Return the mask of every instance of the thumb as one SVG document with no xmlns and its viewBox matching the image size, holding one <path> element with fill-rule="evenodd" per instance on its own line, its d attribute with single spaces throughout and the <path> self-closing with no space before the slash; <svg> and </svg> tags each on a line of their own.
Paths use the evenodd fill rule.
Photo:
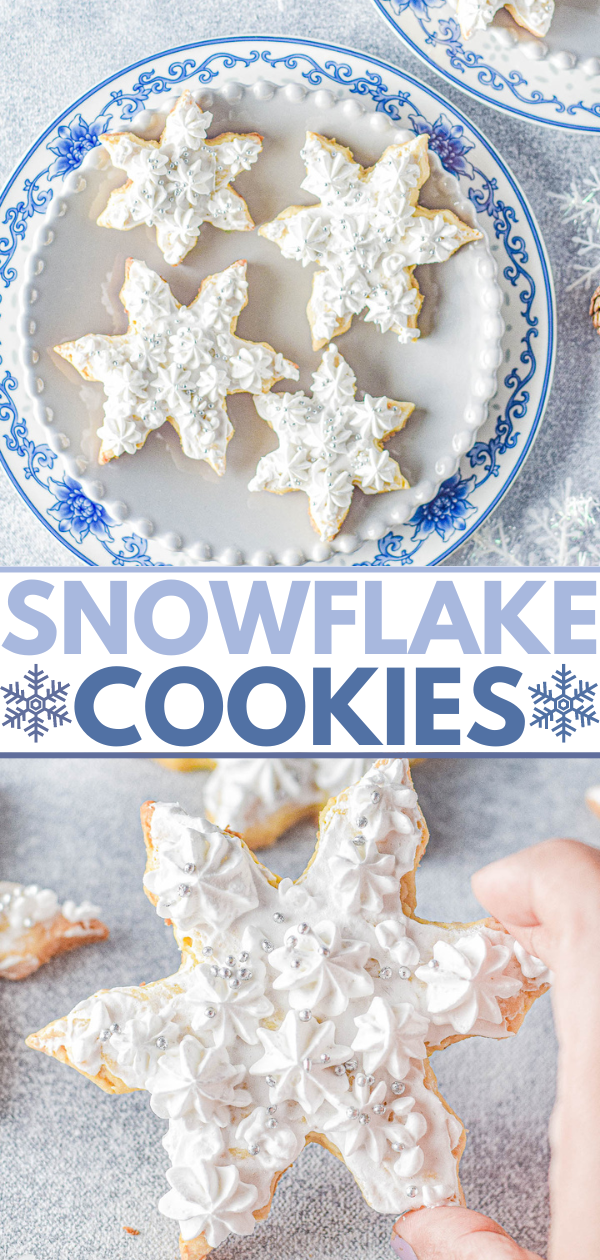
<svg viewBox="0 0 600 1260">
<path fill-rule="evenodd" d="M 438 1207 L 434 1209 L 410 1212 L 399 1219 L 393 1227 L 392 1246 L 400 1260 L 542 1260 L 538 1255 L 522 1248 L 508 1236 L 500 1226 L 489 1218 L 473 1211 L 458 1207 Z"/>
</svg>

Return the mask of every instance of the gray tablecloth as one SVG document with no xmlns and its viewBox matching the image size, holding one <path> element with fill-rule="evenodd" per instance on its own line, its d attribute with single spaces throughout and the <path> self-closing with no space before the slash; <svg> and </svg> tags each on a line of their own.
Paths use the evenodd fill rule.
<svg viewBox="0 0 600 1260">
<path fill-rule="evenodd" d="M 0 867 L 5 877 L 43 882 L 67 896 L 97 899 L 111 929 L 111 940 L 58 959 L 22 983 L 0 982 L 0 1216 L 5 1260 L 118 1260 L 176 1260 L 176 1227 L 157 1213 L 156 1202 L 166 1188 L 167 1157 L 159 1142 L 165 1126 L 151 1111 L 145 1094 L 110 1098 L 74 1072 L 25 1048 L 23 1038 L 100 987 L 156 979 L 176 969 L 178 956 L 171 935 L 141 892 L 144 853 L 137 811 L 145 798 L 178 799 L 190 811 L 200 804 L 203 774 L 177 775 L 143 760 L 0 761 Z M 547 1219 L 547 1123 L 554 1096 L 555 1048 L 549 996 L 538 1001 L 517 1038 L 512 1042 L 467 1041 L 433 1057 L 442 1089 L 470 1131 L 462 1168 L 468 1204 L 494 1216 L 527 1247 L 544 1253 Z M 469 887 L 469 876 L 481 863 L 553 834 L 568 834 L 600 842 L 600 824 L 584 809 L 583 792 L 599 773 L 596 761 L 480 760 L 427 762 L 415 768 L 415 778 L 432 837 L 419 877 L 419 914 L 429 918 L 470 920 L 480 913 Z M 378 1216 L 365 1205 L 349 1173 L 327 1153 L 312 1146 L 282 1180 L 269 1221 L 258 1228 L 251 1243 L 244 1239 L 222 1245 L 223 1260 L 282 1260 L 389 1260 L 390 1218 Z M 298 875 L 312 850 L 313 833 L 304 827 L 277 844 L 267 858 L 281 874 Z M 125 1235 L 123 1225 L 141 1230 L 139 1238 Z"/>
<path fill-rule="evenodd" d="M 486 133 L 515 172 L 532 203 L 549 249 L 557 290 L 559 314 L 559 352 L 553 393 L 540 435 L 524 471 L 501 510 L 516 524 L 531 505 L 545 506 L 550 493 L 559 492 L 568 476 L 578 491 L 594 489 L 600 479 L 600 456 L 597 437 L 600 372 L 600 347 L 587 315 L 587 299 L 583 291 L 564 292 L 570 276 L 566 262 L 570 232 L 560 221 L 560 211 L 548 192 L 565 189 L 573 177 L 582 178 L 597 159 L 598 141 L 596 137 L 570 135 L 505 116 L 452 89 L 408 53 L 368 0 L 255 0 L 250 5 L 234 0 L 177 0 L 176 5 L 142 0 L 135 7 L 116 0 L 31 0 L 24 6 L 0 0 L 0 60 L 2 65 L 0 183 L 50 119 L 93 84 L 123 66 L 165 48 L 194 40 L 240 33 L 277 33 L 320 39 L 364 50 L 400 65 L 450 97 Z M 4 476 L 0 480 L 0 564 L 74 564 L 74 559 L 29 512 Z"/>
</svg>

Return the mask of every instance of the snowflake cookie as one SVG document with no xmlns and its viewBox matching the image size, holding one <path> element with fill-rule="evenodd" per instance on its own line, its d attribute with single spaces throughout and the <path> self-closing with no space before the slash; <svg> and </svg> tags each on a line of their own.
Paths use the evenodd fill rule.
<svg viewBox="0 0 600 1260">
<path fill-rule="evenodd" d="M 187 90 L 181 96 L 167 117 L 165 128 L 158 141 L 147 141 L 132 133 L 108 133 L 99 137 L 114 166 L 126 172 L 128 181 L 112 192 L 107 205 L 97 221 L 103 227 L 129 230 L 143 223 L 156 228 L 158 246 L 168 264 L 177 265 L 197 243 L 202 224 L 206 222 L 224 230 L 251 230 L 254 226 L 245 200 L 229 186 L 232 179 L 255 163 L 262 148 L 262 136 L 252 133 L 244 135 L 229 132 L 209 141 L 205 138 L 213 116 L 201 110 Z"/>
<path fill-rule="evenodd" d="M 207 780 L 204 792 L 204 808 L 210 821 L 240 834 L 249 848 L 255 849 L 271 845 L 289 828 L 303 819 L 316 822 L 320 808 L 333 796 L 359 779 L 366 771 L 373 759 L 313 759 L 240 758 L 222 760 Z"/>
<path fill-rule="evenodd" d="M 402 343 L 418 338 L 417 319 L 423 301 L 414 272 L 415 265 L 446 261 L 462 244 L 482 238 L 480 232 L 466 225 L 450 210 L 428 210 L 418 204 L 419 191 L 430 175 L 427 135 L 389 146 L 371 169 L 359 166 L 349 149 L 323 136 L 308 132 L 302 155 L 308 173 L 301 187 L 321 199 L 316 206 L 290 206 L 258 232 L 277 244 L 285 257 L 307 264 L 318 263 L 307 311 L 315 350 L 349 329 L 353 316 L 366 309 L 365 321 L 377 324 L 382 332 L 394 331 Z"/>
<path fill-rule="evenodd" d="M 506 7 L 516 22 L 536 36 L 544 36 L 549 30 L 554 12 L 554 0 L 513 0 L 512 4 L 504 0 L 448 0 L 457 13 L 463 36 L 468 39 L 479 30 L 484 30 L 489 26 L 497 12 Z"/>
<path fill-rule="evenodd" d="M 234 335 L 239 315 L 249 299 L 245 260 L 239 260 L 220 273 L 206 277 L 190 306 L 179 305 L 166 281 L 139 260 L 128 259 L 120 298 L 129 318 L 128 331 L 122 335 L 90 334 L 55 347 L 56 351 L 79 371 L 86 380 L 101 381 L 105 388 L 104 423 L 98 431 L 101 442 L 99 464 L 140 449 L 151 431 L 170 421 L 178 433 L 184 453 L 191 458 L 206 461 L 220 476 L 225 472 L 226 447 L 234 432 L 226 410 L 226 396 L 233 393 L 265 391 L 283 377 L 298 379 L 298 368 L 266 343 L 243 340 Z"/>
<path fill-rule="evenodd" d="M 267 490 L 277 494 L 299 489 L 308 495 L 311 523 L 322 539 L 328 541 L 335 537 L 350 509 L 355 485 L 367 495 L 408 488 L 408 484 L 397 463 L 383 447 L 383 442 L 403 428 L 415 405 L 366 394 L 361 402 L 356 399 L 356 376 L 332 343 L 323 354 L 320 366 L 313 374 L 312 398 L 301 391 L 294 394 L 268 392 L 254 398 L 255 407 L 279 437 L 279 447 L 261 458 L 249 486 L 250 491 Z"/>
<path fill-rule="evenodd" d="M 78 905 L 70 899 L 60 906 L 56 893 L 33 884 L 26 885 L 0 880 L 0 979 L 21 980 L 30 975 L 54 956 L 108 937 L 110 930 L 99 920 L 100 908 L 86 901 Z"/>
<path fill-rule="evenodd" d="M 111 1094 L 147 1089 L 153 1111 L 169 1124 L 163 1142 L 170 1158 L 169 1189 L 160 1202 L 160 1211 L 179 1222 L 183 1260 L 199 1260 L 231 1234 L 249 1235 L 268 1213 L 277 1181 L 308 1142 L 319 1142 L 346 1163 L 368 1202 L 377 1212 L 397 1214 L 420 1206 L 463 1201 L 457 1172 L 465 1135 L 461 1123 L 438 1093 L 428 1055 L 468 1035 L 505 1038 L 516 1032 L 533 1001 L 545 988 L 516 958 L 513 939 L 492 920 L 466 925 L 422 922 L 415 917 L 415 871 L 428 839 L 406 760 L 381 760 L 323 811 L 316 853 L 298 882 L 279 878 L 257 862 L 240 838 L 171 804 L 145 804 L 142 814 L 148 857 L 144 886 L 160 917 L 172 924 L 183 956 L 178 974 L 144 986 L 102 990 L 28 1040 L 28 1044 L 77 1068 Z"/>
</svg>

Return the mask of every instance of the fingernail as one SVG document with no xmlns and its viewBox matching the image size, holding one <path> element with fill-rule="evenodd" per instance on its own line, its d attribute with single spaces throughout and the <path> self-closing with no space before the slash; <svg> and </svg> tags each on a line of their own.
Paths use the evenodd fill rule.
<svg viewBox="0 0 600 1260">
<path fill-rule="evenodd" d="M 394 1232 L 391 1239 L 391 1245 L 397 1256 L 402 1260 L 417 1260 L 417 1256 L 411 1246 L 397 1234 Z"/>
</svg>

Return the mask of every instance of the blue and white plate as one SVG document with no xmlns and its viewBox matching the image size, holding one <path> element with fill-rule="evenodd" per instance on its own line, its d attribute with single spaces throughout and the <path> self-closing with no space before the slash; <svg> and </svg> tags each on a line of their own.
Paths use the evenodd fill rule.
<svg viewBox="0 0 600 1260">
<path fill-rule="evenodd" d="M 446 0 L 373 0 L 376 6 L 414 53 L 451 83 L 472 96 L 508 113 L 540 123 L 575 131 L 600 132 L 600 10 L 596 0 L 556 0 L 556 8 L 550 30 L 544 39 L 537 38 L 516 23 L 505 8 L 500 10 L 489 27 L 466 40 L 462 35 L 454 7 Z"/>
<path fill-rule="evenodd" d="M 151 57 L 113 76 L 73 104 L 46 130 L 23 160 L 0 195 L 0 457 L 12 481 L 37 516 L 82 562 L 120 567 L 220 563 L 433 564 L 454 552 L 496 505 L 518 473 L 541 423 L 552 376 L 554 353 L 554 298 L 546 254 L 533 214 L 516 181 L 488 141 L 441 96 L 393 67 L 359 53 L 308 41 L 253 37 L 203 42 Z M 249 258 L 250 302 L 240 321 L 240 334 L 266 338 L 300 364 L 305 388 L 320 357 L 311 353 L 304 309 L 311 277 L 255 234 L 215 233 L 172 275 L 157 256 L 149 228 L 126 233 L 101 231 L 94 224 L 104 171 L 94 160 L 100 134 L 106 129 L 156 133 L 166 110 L 185 85 L 213 112 L 219 130 L 226 121 L 247 131 L 254 122 L 266 137 L 264 154 L 242 188 L 257 221 L 265 221 L 269 196 L 278 209 L 295 201 L 303 171 L 299 156 L 301 132 L 307 124 L 354 147 L 364 162 L 372 162 L 395 137 L 427 133 L 435 159 L 423 203 L 450 206 L 483 229 L 485 241 L 460 251 L 446 264 L 417 272 L 426 297 L 421 341 L 407 347 L 359 321 L 338 343 L 365 389 L 415 401 L 420 409 L 399 438 L 398 451 L 421 498 L 356 495 L 348 520 L 332 547 L 321 544 L 310 530 L 304 495 L 244 494 L 248 459 L 273 445 L 271 433 L 244 409 L 251 401 L 236 397 L 236 437 L 229 447 L 231 466 L 218 484 L 207 466 L 183 460 L 174 432 L 159 430 L 138 454 L 96 468 L 94 432 L 102 395 L 100 385 L 86 385 L 50 349 L 58 341 L 93 331 L 119 331 L 111 326 L 124 258 L 131 253 L 157 267 L 188 302 L 203 276 L 242 255 Z M 269 135 L 278 139 L 268 157 Z"/>
</svg>

